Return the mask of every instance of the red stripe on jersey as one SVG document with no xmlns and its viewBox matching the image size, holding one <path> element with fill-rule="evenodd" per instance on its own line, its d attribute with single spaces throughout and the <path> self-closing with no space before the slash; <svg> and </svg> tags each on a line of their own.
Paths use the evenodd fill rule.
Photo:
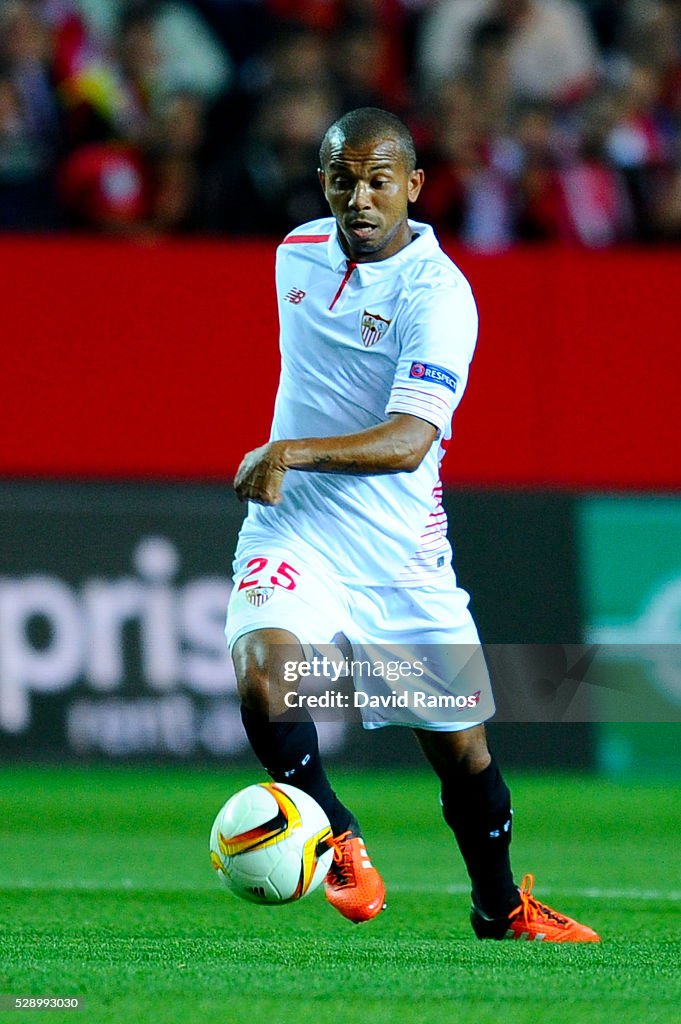
<svg viewBox="0 0 681 1024">
<path fill-rule="evenodd" d="M 329 234 L 323 235 L 292 235 L 286 236 L 281 244 L 293 244 L 316 243 L 327 242 L 331 236 Z"/>
<path fill-rule="evenodd" d="M 422 551 L 438 549 L 438 550 L 444 546 L 443 542 L 447 540 L 446 531 L 440 531 L 430 536 L 422 536 L 419 540 L 419 547 L 415 553 L 415 555 Z"/>
<path fill-rule="evenodd" d="M 339 287 L 328 309 L 331 311 L 340 297 L 354 270 L 358 265 L 354 262 L 348 262 L 347 269 Z"/>
<path fill-rule="evenodd" d="M 419 564 L 404 570 L 395 580 L 395 582 L 415 582 L 420 579 L 423 583 L 428 582 L 428 577 L 442 574 L 447 571 L 447 566 L 437 567 L 435 560 L 428 564 Z"/>
<path fill-rule="evenodd" d="M 424 525 L 424 530 L 428 530 L 436 527 L 440 527 L 446 524 L 446 515 L 444 512 L 440 515 L 436 515 L 432 513 L 431 514 Z"/>
<path fill-rule="evenodd" d="M 438 525 L 434 526 L 427 529 L 421 534 L 419 540 L 421 541 L 428 540 L 432 540 L 433 537 L 440 537 L 438 538 L 446 537 L 447 532 L 442 523 Z"/>
<path fill-rule="evenodd" d="M 415 554 L 403 571 L 410 569 L 414 571 L 434 570 L 438 568 L 437 563 L 437 559 L 445 550 L 441 547 L 436 550 Z"/>
<path fill-rule="evenodd" d="M 427 543 L 423 543 L 419 550 L 412 558 L 412 560 L 420 556 L 422 558 L 427 559 L 427 564 L 431 565 L 433 556 L 444 551 L 445 547 L 442 542 L 443 538 L 439 538 L 436 542 Z"/>
</svg>

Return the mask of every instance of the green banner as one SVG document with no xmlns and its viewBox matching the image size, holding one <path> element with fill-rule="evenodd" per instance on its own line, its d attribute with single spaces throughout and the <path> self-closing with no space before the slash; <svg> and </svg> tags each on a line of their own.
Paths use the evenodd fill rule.
<svg viewBox="0 0 681 1024">
<path fill-rule="evenodd" d="M 681 727 L 668 721 L 677 717 L 681 703 L 681 497 L 606 497 L 583 500 L 578 515 L 585 616 L 585 639 L 608 651 L 613 689 L 599 693 L 596 699 L 611 701 L 611 723 L 600 728 L 597 759 L 607 772 L 681 772 Z M 656 724 L 617 722 L 618 687 L 639 692 L 645 705 L 640 718 Z"/>
</svg>

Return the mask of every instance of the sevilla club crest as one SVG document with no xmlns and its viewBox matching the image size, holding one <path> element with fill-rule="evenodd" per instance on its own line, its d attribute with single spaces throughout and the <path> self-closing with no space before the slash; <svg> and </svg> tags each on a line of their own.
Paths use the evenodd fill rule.
<svg viewBox="0 0 681 1024">
<path fill-rule="evenodd" d="M 260 607 L 268 601 L 274 592 L 274 587 L 266 586 L 257 586 L 247 590 L 245 595 L 250 604 L 256 607 Z"/>
<path fill-rule="evenodd" d="M 381 340 L 390 325 L 391 321 L 383 318 L 377 314 L 373 314 L 365 310 L 362 315 L 361 328 L 361 335 L 363 343 L 366 348 L 371 347 Z"/>
</svg>

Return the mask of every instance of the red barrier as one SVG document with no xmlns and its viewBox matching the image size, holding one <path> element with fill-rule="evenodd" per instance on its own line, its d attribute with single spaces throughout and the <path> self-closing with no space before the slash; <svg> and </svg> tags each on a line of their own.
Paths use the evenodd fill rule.
<svg viewBox="0 0 681 1024">
<path fill-rule="evenodd" d="M 67 239 L 5 239 L 0 240 L 2 283 L 2 383 L 0 391 L 0 474 L 9 475 L 140 478 L 231 478 L 243 452 L 266 439 L 278 374 L 277 326 L 272 281 L 274 244 L 263 242 L 185 242 L 139 243 Z M 539 248 L 486 257 L 450 250 L 472 281 L 481 313 L 481 334 L 468 392 L 455 418 L 455 439 L 445 464 L 445 478 L 449 483 L 663 489 L 681 486 L 678 380 L 681 372 L 681 252 L 585 252 Z"/>
</svg>

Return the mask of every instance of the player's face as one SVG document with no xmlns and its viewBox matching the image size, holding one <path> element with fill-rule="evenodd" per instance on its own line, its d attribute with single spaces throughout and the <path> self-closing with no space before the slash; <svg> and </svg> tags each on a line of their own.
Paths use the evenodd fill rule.
<svg viewBox="0 0 681 1024">
<path fill-rule="evenodd" d="M 348 256 L 356 262 L 380 261 L 394 255 L 412 240 L 407 220 L 408 203 L 416 200 L 423 184 L 423 171 L 408 169 L 401 147 L 396 140 L 386 137 L 363 145 L 351 146 L 341 140 L 331 146 L 326 164 L 319 174 L 324 193 L 338 225 L 340 244 Z"/>
</svg>

